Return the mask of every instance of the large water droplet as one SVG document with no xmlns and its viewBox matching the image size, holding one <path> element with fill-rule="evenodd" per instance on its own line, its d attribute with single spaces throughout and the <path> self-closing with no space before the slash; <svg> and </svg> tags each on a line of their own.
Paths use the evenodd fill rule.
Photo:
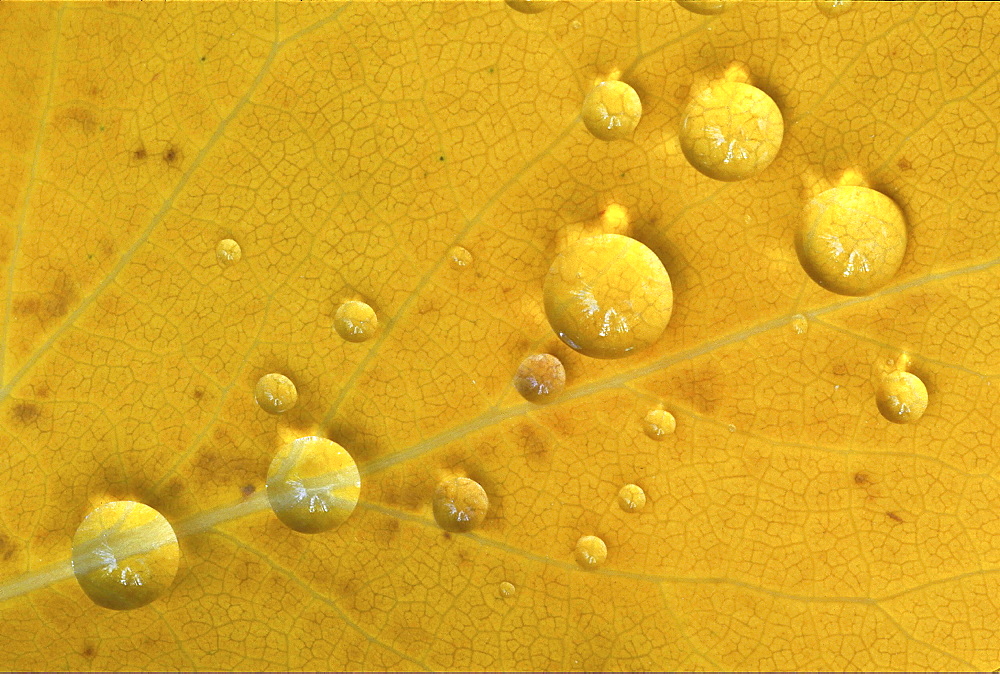
<svg viewBox="0 0 1000 674">
<path fill-rule="evenodd" d="M 218 262 L 224 266 L 228 266 L 240 261 L 242 254 L 241 246 L 234 240 L 230 239 L 223 239 L 217 244 L 216 251 L 216 257 Z"/>
<path fill-rule="evenodd" d="M 928 393 L 926 387 L 920 378 L 910 372 L 898 371 L 887 374 L 881 379 L 876 394 L 877 407 L 884 418 L 891 422 L 899 424 L 911 423 L 917 421 L 926 410 L 928 403 Z"/>
<path fill-rule="evenodd" d="M 356 507 L 360 495 L 361 481 L 357 465 L 347 450 L 337 443 L 322 437 L 308 436 L 299 438 L 281 447 L 270 464 L 266 484 L 266 493 L 270 506 L 280 520 L 291 529 L 304 533 L 316 533 L 329 530 L 346 521 Z"/>
<path fill-rule="evenodd" d="M 255 388 L 255 399 L 260 408 L 270 414 L 281 414 L 291 409 L 296 405 L 298 398 L 297 390 L 293 382 L 285 375 L 278 373 L 270 373 L 261 377 L 258 381 Z"/>
<path fill-rule="evenodd" d="M 849 11 L 852 7 L 853 0 L 815 0 L 816 7 L 824 14 L 830 17 L 834 17 L 839 16 Z"/>
<path fill-rule="evenodd" d="M 651 409 L 645 416 L 643 420 L 643 429 L 647 436 L 654 440 L 662 440 L 665 436 L 674 432 L 676 427 L 676 421 L 674 416 L 668 411 L 661 409 Z"/>
<path fill-rule="evenodd" d="M 686 107 L 681 124 L 679 137 L 683 154 L 697 170 L 711 178 L 722 181 L 734 181 L 747 179 L 761 173 L 776 157 L 780 148 L 784 131 L 782 115 L 776 104 L 765 92 L 745 82 L 721 80 L 712 83 L 694 96 Z"/>
<path fill-rule="evenodd" d="M 552 4 L 550 0 L 506 0 L 506 4 L 513 9 L 519 12 L 527 14 L 534 14 L 542 12 Z"/>
<path fill-rule="evenodd" d="M 131 501 L 117 501 L 102 505 L 88 514 L 75 533 L 72 546 L 72 562 L 74 574 L 83 590 L 97 604 L 108 609 L 123 610 L 134 609 L 148 604 L 163 594 L 173 581 L 178 568 L 180 551 L 175 533 L 169 522 L 156 510 L 144 504 Z"/>
<path fill-rule="evenodd" d="M 568 345 L 583 354 L 598 358 L 619 358 L 638 351 L 652 344 L 660 337 L 669 321 L 672 312 L 673 294 L 669 275 L 656 254 L 639 241 L 616 234 L 604 234 L 578 240 L 555 258 L 545 278 L 543 292 L 546 315 L 555 333 Z"/>
<path fill-rule="evenodd" d="M 591 535 L 586 535 L 579 538 L 576 544 L 575 553 L 575 558 L 578 564 L 583 568 L 589 570 L 593 570 L 599 567 L 606 561 L 607 555 L 607 546 L 601 538 Z"/>
<path fill-rule="evenodd" d="M 366 341 L 374 335 L 378 325 L 377 317 L 372 307 L 362 301 L 352 300 L 340 305 L 335 313 L 334 326 L 338 334 L 345 340 L 357 343 Z"/>
<path fill-rule="evenodd" d="M 694 13 L 704 15 L 714 15 L 719 14 L 726 10 L 727 6 L 726 0 L 677 0 L 677 4 Z"/>
<path fill-rule="evenodd" d="M 635 513 L 642 509 L 646 503 L 646 496 L 644 490 L 636 484 L 626 484 L 620 490 L 618 494 L 618 504 L 623 511 L 630 513 Z"/>
<path fill-rule="evenodd" d="M 791 326 L 793 330 L 798 336 L 806 333 L 808 329 L 808 320 L 804 315 L 798 314 L 793 316 L 791 322 Z"/>
<path fill-rule="evenodd" d="M 641 102 L 638 95 L 632 87 L 625 83 L 617 80 L 598 82 L 588 94 L 583 102 L 581 115 L 587 129 L 597 138 L 606 141 L 630 138 L 641 118 L 642 110 Z"/>
<path fill-rule="evenodd" d="M 489 500 L 485 491 L 479 483 L 466 477 L 453 477 L 440 482 L 436 488 L 433 497 L 433 511 L 435 519 L 442 529 L 452 532 L 467 532 L 477 527 L 485 519 L 489 506 Z"/>
<path fill-rule="evenodd" d="M 543 403 L 548 402 L 558 396 L 565 387 L 566 377 L 565 370 L 559 359 L 550 354 L 536 354 L 527 357 L 522 361 L 517 370 L 514 379 L 514 385 L 516 389 L 526 400 L 536 403 Z"/>
<path fill-rule="evenodd" d="M 806 204 L 796 238 L 796 248 L 800 262 L 809 276 L 822 287 L 839 294 L 857 296 L 870 294 L 890 281 L 899 269 L 905 253 L 907 237 L 905 220 L 902 212 L 892 199 L 877 191 L 863 186 L 843 185 L 824 191 Z"/>
</svg>

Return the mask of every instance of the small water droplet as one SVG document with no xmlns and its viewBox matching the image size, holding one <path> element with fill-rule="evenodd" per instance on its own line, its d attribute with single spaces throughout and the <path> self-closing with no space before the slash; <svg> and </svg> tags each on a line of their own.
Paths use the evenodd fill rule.
<svg viewBox="0 0 1000 674">
<path fill-rule="evenodd" d="M 292 381 L 285 375 L 278 373 L 269 373 L 261 377 L 258 381 L 255 388 L 255 399 L 260 408 L 270 414 L 281 414 L 295 407 L 298 399 L 297 389 Z"/>
<path fill-rule="evenodd" d="M 727 427 L 729 432 L 733 433 L 737 430 L 735 425 L 731 424 Z"/>
<path fill-rule="evenodd" d="M 629 483 L 623 486 L 618 493 L 618 504 L 623 511 L 630 513 L 635 513 L 642 509 L 646 503 L 646 495 L 642 488 L 637 485 Z"/>
<path fill-rule="evenodd" d="M 278 518 L 288 527 L 301 533 L 316 533 L 329 530 L 346 521 L 355 508 L 360 494 L 361 482 L 356 462 L 342 446 L 328 439 L 315 436 L 307 436 L 298 438 L 282 446 L 272 460 L 267 474 L 266 491 L 269 503 Z"/>
<path fill-rule="evenodd" d="M 801 265 L 809 276 L 823 288 L 842 295 L 857 296 L 870 294 L 890 281 L 901 266 L 907 244 L 906 223 L 902 212 L 891 198 L 866 186 L 836 186 L 821 193 L 806 204 L 796 238 L 796 249 Z"/>
<path fill-rule="evenodd" d="M 485 518 L 489 507 L 489 500 L 485 491 L 479 483 L 467 477 L 453 477 L 442 481 L 437 485 L 433 497 L 433 511 L 435 519 L 441 528 L 450 532 L 468 532 L 480 525 Z"/>
<path fill-rule="evenodd" d="M 570 23 L 572 29 L 577 30 L 581 29 L 582 28 L 582 24 L 579 20 L 575 20 Z"/>
<path fill-rule="evenodd" d="M 530 402 L 539 403 L 549 402 L 560 394 L 565 386 L 566 376 L 564 367 L 557 357 L 550 354 L 537 354 L 526 357 L 520 364 L 513 379 L 514 386 L 521 396 Z"/>
<path fill-rule="evenodd" d="M 461 246 L 452 246 L 448 252 L 448 257 L 449 265 L 452 269 L 459 270 L 465 269 L 471 265 L 473 260 L 472 254 L 465 248 Z"/>
<path fill-rule="evenodd" d="M 926 387 L 920 378 L 910 372 L 899 371 L 886 374 L 880 382 L 876 394 L 877 407 L 884 418 L 893 423 L 902 424 L 914 422 L 921 418 L 928 405 L 928 393 Z"/>
<path fill-rule="evenodd" d="M 849 11 L 852 7 L 853 0 L 815 0 L 816 7 L 824 14 L 830 17 L 835 17 L 843 14 Z"/>
<path fill-rule="evenodd" d="M 535 14 L 544 11 L 551 4 L 551 0 L 506 0 L 506 4 L 513 9 L 524 14 Z"/>
<path fill-rule="evenodd" d="M 661 409 L 651 409 L 645 416 L 643 420 L 643 429 L 647 436 L 654 440 L 662 440 L 665 436 L 674 432 L 676 427 L 676 421 L 674 416 L 668 411 Z"/>
<path fill-rule="evenodd" d="M 579 538 L 576 544 L 575 553 L 575 558 L 578 564 L 583 568 L 589 570 L 593 570 L 599 567 L 606 561 L 607 555 L 607 547 L 605 543 L 601 538 L 591 535 L 586 535 Z"/>
<path fill-rule="evenodd" d="M 792 328 L 796 334 L 801 335 L 806 333 L 808 329 L 808 322 L 805 316 L 800 314 L 792 317 L 791 324 Z"/>
<path fill-rule="evenodd" d="M 704 88 L 691 99 L 683 114 L 679 136 L 682 151 L 693 167 L 708 177 L 722 181 L 739 181 L 758 175 L 776 158 L 782 142 L 784 127 L 781 112 L 773 100 L 765 92 L 747 83 L 729 80 L 719 80 Z"/>
<path fill-rule="evenodd" d="M 242 251 L 240 246 L 234 239 L 223 239 L 217 244 L 216 251 L 216 256 L 218 263 L 224 266 L 229 266 L 240 261 L 242 256 Z"/>
<path fill-rule="evenodd" d="M 617 80 L 598 82 L 590 91 L 583 102 L 581 114 L 585 126 L 596 138 L 606 141 L 630 138 L 641 118 L 642 110 L 641 102 L 638 95 L 632 87 L 625 83 Z"/>
<path fill-rule="evenodd" d="M 85 593 L 99 606 L 116 610 L 127 610 L 141 607 L 160 597 L 173 581 L 179 565 L 180 551 L 175 532 L 168 521 L 156 510 L 144 504 L 131 501 L 116 501 L 102 505 L 88 514 L 75 533 L 72 546 L 72 563 L 74 574 Z"/>
<path fill-rule="evenodd" d="M 357 343 L 364 342 L 373 336 L 378 326 L 377 316 L 371 306 L 362 301 L 352 300 L 343 303 L 338 307 L 334 319 L 334 326 L 338 334 L 347 341 Z"/>
<path fill-rule="evenodd" d="M 505 598 L 509 598 L 515 595 L 516 590 L 515 586 L 511 583 L 506 581 L 500 582 L 499 590 L 501 597 Z"/>
<path fill-rule="evenodd" d="M 584 355 L 599 358 L 620 358 L 639 351 L 651 345 L 661 336 L 669 321 L 672 312 L 673 294 L 669 275 L 656 254 L 639 241 L 617 234 L 604 234 L 576 241 L 555 258 L 545 278 L 543 289 L 545 312 L 552 328 L 562 341 Z"/>
</svg>

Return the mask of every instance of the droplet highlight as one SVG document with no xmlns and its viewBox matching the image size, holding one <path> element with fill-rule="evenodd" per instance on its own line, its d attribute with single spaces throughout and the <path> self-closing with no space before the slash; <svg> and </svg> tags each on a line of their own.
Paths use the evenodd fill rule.
<svg viewBox="0 0 1000 674">
<path fill-rule="evenodd" d="M 437 485 L 433 497 L 433 514 L 439 526 L 447 532 L 468 532 L 480 525 L 485 518 L 489 508 L 489 499 L 484 489 L 478 482 L 466 477 L 453 477 L 442 481 Z"/>
<path fill-rule="evenodd" d="M 179 565 L 180 551 L 175 532 L 169 522 L 156 510 L 144 504 L 131 501 L 115 501 L 100 506 L 87 515 L 76 531 L 72 545 L 72 563 L 74 574 L 84 592 L 99 606 L 116 610 L 128 610 L 145 606 L 161 596 L 172 583 Z"/>
<path fill-rule="evenodd" d="M 509 598 L 514 596 L 516 592 L 515 586 L 511 583 L 507 581 L 500 582 L 499 590 L 501 598 Z"/>
<path fill-rule="evenodd" d="M 232 265 L 240 261 L 242 257 L 242 251 L 240 246 L 234 239 L 223 239 L 217 244 L 216 251 L 216 258 L 219 264 L 226 266 Z"/>
<path fill-rule="evenodd" d="M 790 323 L 793 330 L 797 335 L 802 335 L 806 333 L 808 329 L 808 321 L 805 316 L 798 314 L 793 317 Z"/>
<path fill-rule="evenodd" d="M 676 426 L 676 421 L 674 416 L 670 412 L 663 409 L 651 409 L 645 416 L 643 420 L 643 429 L 646 435 L 650 438 L 657 441 L 663 440 L 665 436 L 674 433 Z"/>
<path fill-rule="evenodd" d="M 468 268 L 473 263 L 473 257 L 470 251 L 461 246 L 452 246 L 448 252 L 448 262 L 450 267 L 455 270 L 462 270 Z"/>
<path fill-rule="evenodd" d="M 513 381 L 515 388 L 521 396 L 530 402 L 537 403 L 546 403 L 557 397 L 565 387 L 566 375 L 564 367 L 558 358 L 550 354 L 534 354 L 523 359 L 516 372 Z"/>
<path fill-rule="evenodd" d="M 694 13 L 702 15 L 715 15 L 720 14 L 727 9 L 727 2 L 724 0 L 677 0 L 677 3 L 682 7 Z"/>
<path fill-rule="evenodd" d="M 340 305 L 335 313 L 334 326 L 337 333 L 348 342 L 358 343 L 366 341 L 374 335 L 378 326 L 378 321 L 375 311 L 366 302 L 351 300 Z"/>
<path fill-rule="evenodd" d="M 642 509 L 646 503 L 646 495 L 643 489 L 637 485 L 629 483 L 623 486 L 618 493 L 618 504 L 621 509 L 628 513 L 635 513 Z"/>
<path fill-rule="evenodd" d="M 593 570 L 599 567 L 606 561 L 607 555 L 607 546 L 601 538 L 591 535 L 586 535 L 579 538 L 576 544 L 575 553 L 575 558 L 579 566 L 587 570 Z"/>
<path fill-rule="evenodd" d="M 858 296 L 870 294 L 888 283 L 898 271 L 903 259 L 907 243 L 906 223 L 902 212 L 892 199 L 878 191 L 862 186 L 843 185 L 824 191 L 806 204 L 795 240 L 797 254 L 804 270 L 821 287 L 841 295 Z"/>
<path fill-rule="evenodd" d="M 768 167 L 777 156 L 782 142 L 784 129 L 782 114 L 776 104 L 765 92 L 747 83 L 725 79 L 711 83 L 690 100 L 683 114 L 679 136 L 682 151 L 693 167 L 708 177 L 722 181 L 739 181 L 758 175 Z"/>
<path fill-rule="evenodd" d="M 581 113 L 584 124 L 591 134 L 600 140 L 609 141 L 630 138 L 641 118 L 642 106 L 638 94 L 629 84 L 616 80 L 598 82 L 590 91 L 584 100 Z"/>
<path fill-rule="evenodd" d="M 356 463 L 346 449 L 332 440 L 315 436 L 305 436 L 283 445 L 275 455 L 269 467 L 266 484 L 266 494 L 271 508 L 281 522 L 293 530 L 303 533 L 318 533 L 333 529 L 347 520 L 356 507 L 360 495 L 361 481 Z"/>
<path fill-rule="evenodd" d="M 275 415 L 285 413 L 296 406 L 298 399 L 297 390 L 293 382 L 285 375 L 278 373 L 267 373 L 258 380 L 255 389 L 255 399 L 259 407 L 267 413 Z"/>
<path fill-rule="evenodd" d="M 912 423 L 920 419 L 926 410 L 928 403 L 928 393 L 925 385 L 919 377 L 909 372 L 897 371 L 883 376 L 879 384 L 876 394 L 876 401 L 878 409 L 882 416 L 889 421 L 898 424 Z"/>
<path fill-rule="evenodd" d="M 618 234 L 604 234 L 578 240 L 555 258 L 544 280 L 543 292 L 545 312 L 553 331 L 569 346 L 582 354 L 597 358 L 620 358 L 644 349 L 660 338 L 668 323 L 672 312 L 673 296 L 670 278 L 662 263 L 653 251 L 638 241 Z"/>
<path fill-rule="evenodd" d="M 846 13 L 852 9 L 853 0 L 815 0 L 815 5 L 820 12 L 830 17 L 836 17 Z"/>
</svg>

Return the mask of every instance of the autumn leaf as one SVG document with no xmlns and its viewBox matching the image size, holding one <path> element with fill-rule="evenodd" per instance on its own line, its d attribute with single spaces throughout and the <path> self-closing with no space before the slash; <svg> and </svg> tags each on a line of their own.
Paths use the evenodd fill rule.
<svg viewBox="0 0 1000 674">
<path fill-rule="evenodd" d="M 812 2 L 733 3 L 721 15 L 698 15 L 673 2 L 554 3 L 539 13 L 520 13 L 504 3 L 3 4 L 0 8 L 0 219 L 3 292 L 0 400 L 0 663 L 6 669 L 992 669 L 1000 664 L 997 490 L 998 217 L 998 13 L 987 3 L 855 3 L 843 14 Z M 566 241 L 596 232 L 610 203 L 627 209 L 629 232 L 662 259 L 674 288 L 673 316 L 661 339 L 641 353 L 606 361 L 579 355 L 556 338 L 543 311 L 541 282 Z M 901 269 L 870 296 L 844 297 L 820 288 L 804 273 L 793 244 L 805 203 L 852 171 L 897 203 L 907 219 L 908 242 Z M 180 567 L 172 584 L 151 604 L 125 613 L 98 607 L 84 594 L 69 565 L 73 535 L 91 510 L 116 499 L 147 503 L 170 521 L 180 539 Z M 779 155 L 759 176 L 730 184 L 712 180 L 690 167 L 676 135 L 689 96 L 736 64 L 779 105 L 786 127 Z M 346 448 L 361 469 L 361 501 L 349 520 L 328 533 L 297 534 L 269 512 L 263 489 L 270 460 L 287 440 L 310 433 L 328 437 Z M 580 106 L 595 82 L 616 75 L 639 93 L 643 116 L 630 140 L 598 141 L 583 125 Z M 904 356 L 928 389 L 929 407 L 915 424 L 891 424 L 874 402 L 879 378 Z M 472 477 L 490 498 L 487 518 L 469 533 L 442 531 L 430 503 L 440 480 Z M 566 366 L 566 389 L 542 406 L 522 400 L 511 381 L 523 358 L 551 352 Z M 332 328 L 337 307 L 351 299 L 369 303 L 380 322 L 372 340 L 348 342 Z M 284 373 L 297 387 L 298 405 L 282 415 L 267 415 L 254 400 L 254 385 L 266 373 Z M 606 542 L 605 564 L 586 571 L 573 558 L 582 535 Z M 656 441 L 643 431 L 647 412 L 663 408 L 676 418 L 676 430 Z M 641 486 L 648 502 L 630 513 L 617 504 L 620 488 Z M 228 238 L 242 253 L 219 262 L 215 248 Z"/>
</svg>

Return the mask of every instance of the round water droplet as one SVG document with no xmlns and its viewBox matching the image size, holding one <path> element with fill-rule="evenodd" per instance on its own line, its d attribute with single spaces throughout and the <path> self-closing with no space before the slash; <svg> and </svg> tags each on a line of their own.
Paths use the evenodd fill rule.
<svg viewBox="0 0 1000 674">
<path fill-rule="evenodd" d="M 587 129 L 597 138 L 606 141 L 630 138 L 641 118 L 642 108 L 639 96 L 632 87 L 622 81 L 613 80 L 600 82 L 593 87 L 584 100 L 582 108 L 582 118 Z"/>
<path fill-rule="evenodd" d="M 576 544 L 575 553 L 575 558 L 578 564 L 583 568 L 589 570 L 595 569 L 602 565 L 606 560 L 607 556 L 607 546 L 601 538 L 591 535 L 586 535 L 579 538 Z"/>
<path fill-rule="evenodd" d="M 505 598 L 509 598 L 514 596 L 516 590 L 515 586 L 511 583 L 506 581 L 502 581 L 500 585 L 499 589 L 501 597 Z"/>
<path fill-rule="evenodd" d="M 357 465 L 349 453 L 339 444 L 322 437 L 309 436 L 299 438 L 282 446 L 274 457 L 269 467 L 266 484 L 266 493 L 270 506 L 280 520 L 291 529 L 304 533 L 316 533 L 329 530 L 346 521 L 356 507 L 360 494 L 361 482 Z"/>
<path fill-rule="evenodd" d="M 235 241 L 231 239 L 223 239 L 217 244 L 216 251 L 217 261 L 224 266 L 228 266 L 239 262 L 242 256 L 242 251 L 240 245 Z"/>
<path fill-rule="evenodd" d="M 646 495 L 642 488 L 634 484 L 626 484 L 620 490 L 618 494 L 618 504 L 623 511 L 630 513 L 634 513 L 642 509 L 646 503 Z"/>
<path fill-rule="evenodd" d="M 893 200 L 878 191 L 862 186 L 838 186 L 823 192 L 806 204 L 800 227 L 796 234 L 796 249 L 802 267 L 814 281 L 828 290 L 843 295 L 858 296 L 870 294 L 890 281 L 901 265 L 906 248 L 907 236 L 904 216 Z"/>
<path fill-rule="evenodd" d="M 527 14 L 535 14 L 544 11 L 551 4 L 551 0 L 506 0 L 507 5 L 519 12 Z"/>
<path fill-rule="evenodd" d="M 726 10 L 728 3 L 724 0 L 677 0 L 677 4 L 694 13 L 704 15 L 714 15 L 719 14 Z"/>
<path fill-rule="evenodd" d="M 679 137 L 683 154 L 697 170 L 711 178 L 722 181 L 735 181 L 747 179 L 760 173 L 776 158 L 782 142 L 784 129 L 782 115 L 776 104 L 765 92 L 747 83 L 728 80 L 721 80 L 712 83 L 694 96 L 685 109 L 681 124 Z"/>
<path fill-rule="evenodd" d="M 468 250 L 461 246 L 454 246 L 449 249 L 448 256 L 449 265 L 452 269 L 459 270 L 465 269 L 471 265 L 473 260 L 472 254 Z"/>
<path fill-rule="evenodd" d="M 441 481 L 436 488 L 433 497 L 433 511 L 435 519 L 442 529 L 452 532 L 468 532 L 478 526 L 485 519 L 489 506 L 488 496 L 480 484 L 473 480 L 465 477 L 455 477 Z"/>
<path fill-rule="evenodd" d="M 876 394 L 876 402 L 879 410 L 883 417 L 889 421 L 898 424 L 911 423 L 917 421 L 924 413 L 928 404 L 928 395 L 926 387 L 919 377 L 909 372 L 899 371 L 890 373 L 882 378 Z"/>
<path fill-rule="evenodd" d="M 550 354 L 537 354 L 526 357 L 520 364 L 514 378 L 514 386 L 521 396 L 530 402 L 539 403 L 548 402 L 558 396 L 564 388 L 566 379 L 565 369 L 559 359 Z"/>
<path fill-rule="evenodd" d="M 824 14 L 830 17 L 835 17 L 843 14 L 849 11 L 852 7 L 853 0 L 815 0 L 816 7 Z"/>
<path fill-rule="evenodd" d="M 298 398 L 297 390 L 293 382 L 285 375 L 278 373 L 270 373 L 261 377 L 258 381 L 255 388 L 255 399 L 258 405 L 266 412 L 270 414 L 281 414 L 291 409 L 296 405 Z"/>
<path fill-rule="evenodd" d="M 731 424 L 727 426 L 728 431 L 732 433 L 735 433 L 736 431 L 737 430 L 735 425 Z"/>
<path fill-rule="evenodd" d="M 808 329 L 808 322 L 805 316 L 800 314 L 794 316 L 791 321 L 791 326 L 794 332 L 799 335 L 805 334 Z"/>
<path fill-rule="evenodd" d="M 645 416 L 643 420 L 643 429 L 647 436 L 654 440 L 662 440 L 665 436 L 674 432 L 676 427 L 676 421 L 674 416 L 668 411 L 661 409 L 651 409 Z"/>
<path fill-rule="evenodd" d="M 555 258 L 546 276 L 543 289 L 545 311 L 552 329 L 566 344 L 585 355 L 598 358 L 619 358 L 638 351 L 654 343 L 662 334 L 668 323 L 672 312 L 673 294 L 669 275 L 656 254 L 643 244 L 631 238 L 615 234 L 603 234 L 577 241 Z"/>
<path fill-rule="evenodd" d="M 341 304 L 336 311 L 334 319 L 334 326 L 338 334 L 345 340 L 357 343 L 366 341 L 373 336 L 378 326 L 377 316 L 371 306 L 361 301 L 353 300 Z"/>
<path fill-rule="evenodd" d="M 102 505 L 88 514 L 75 533 L 72 546 L 72 564 L 75 575 L 82 589 L 97 604 L 108 609 L 123 610 L 134 609 L 148 604 L 163 594 L 173 581 L 178 568 L 180 551 L 175 533 L 169 522 L 156 510 L 144 504 L 131 501 L 117 501 Z"/>
</svg>

